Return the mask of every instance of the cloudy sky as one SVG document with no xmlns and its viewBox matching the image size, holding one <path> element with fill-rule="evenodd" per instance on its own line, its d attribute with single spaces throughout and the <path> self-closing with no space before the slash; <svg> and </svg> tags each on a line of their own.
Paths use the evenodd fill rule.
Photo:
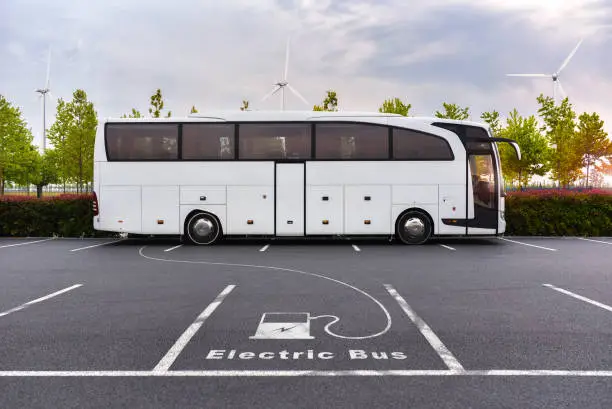
<svg viewBox="0 0 612 409">
<path fill-rule="evenodd" d="M 0 5 L 0 93 L 21 107 L 39 143 L 42 126 L 42 104 L 34 90 L 44 85 L 48 47 L 52 47 L 50 127 L 57 97 L 69 98 L 76 87 L 85 89 L 102 117 L 119 116 L 134 107 L 146 112 L 149 97 L 159 86 L 173 115 L 185 115 L 194 103 L 199 110 L 238 109 L 242 99 L 249 99 L 253 109 L 280 109 L 278 94 L 263 103 L 259 101 L 282 75 L 287 37 L 292 39 L 288 81 L 312 104 L 320 102 L 327 88 L 338 91 L 341 110 L 376 110 L 385 98 L 398 96 L 412 103 L 414 115 L 431 115 L 445 101 L 471 106 L 472 119 L 477 119 L 482 111 L 496 109 L 505 113 L 515 107 L 525 116 L 537 112 L 536 97 L 541 93 L 552 95 L 552 80 L 505 77 L 509 72 L 548 73 L 555 71 L 582 37 L 586 39 L 562 75 L 563 86 L 578 111 L 597 111 L 608 121 L 607 130 L 612 133 L 612 0 L 226 0 L 222 1 L 154 0 L 1 0 Z M 312 109 L 293 96 L 287 96 L 287 109 Z"/>
</svg>

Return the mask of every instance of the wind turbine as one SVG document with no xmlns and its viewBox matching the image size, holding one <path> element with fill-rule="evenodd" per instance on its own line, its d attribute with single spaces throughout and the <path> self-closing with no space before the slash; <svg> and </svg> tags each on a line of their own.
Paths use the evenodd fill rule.
<svg viewBox="0 0 612 409">
<path fill-rule="evenodd" d="M 302 100 L 306 105 L 309 105 L 309 102 L 294 88 L 289 84 L 287 79 L 289 59 L 289 38 L 287 41 L 286 55 L 284 72 L 283 79 L 275 84 L 272 90 L 262 98 L 262 102 L 269 98 L 280 90 L 282 95 L 281 102 L 281 110 L 285 110 L 285 87 L 289 89 L 292 93 Z"/>
<path fill-rule="evenodd" d="M 50 78 L 51 48 L 49 48 L 48 61 L 47 67 L 46 80 L 44 88 L 41 88 L 34 90 L 42 96 L 43 100 L 43 139 L 42 148 L 43 154 L 46 150 L 46 95 L 50 92 L 49 83 Z"/>
<path fill-rule="evenodd" d="M 582 43 L 584 39 L 581 39 L 576 46 L 563 62 L 557 71 L 551 74 L 507 74 L 507 76 L 519 77 L 546 78 L 551 78 L 553 82 L 553 100 L 556 102 L 557 89 L 565 98 L 567 95 L 564 90 L 559 79 L 559 77 L 563 69 L 568 65 L 570 61 L 573 57 Z"/>
</svg>

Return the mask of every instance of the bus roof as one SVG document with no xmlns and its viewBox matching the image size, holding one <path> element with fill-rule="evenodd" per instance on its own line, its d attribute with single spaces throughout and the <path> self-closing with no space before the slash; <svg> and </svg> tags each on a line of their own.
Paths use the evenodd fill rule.
<svg viewBox="0 0 612 409">
<path fill-rule="evenodd" d="M 487 127 L 486 124 L 470 121 L 465 121 L 445 119 L 434 117 L 419 116 L 413 117 L 407 117 L 397 114 L 363 111 L 338 111 L 334 112 L 320 111 L 212 111 L 190 115 L 182 117 L 158 118 L 108 118 L 104 121 L 112 123 L 133 122 L 230 122 L 252 121 L 254 122 L 279 121 L 308 121 L 320 119 L 328 119 L 336 118 L 346 120 L 351 118 L 355 119 L 362 118 L 402 118 L 409 124 L 428 125 L 435 122 L 451 123 L 483 127 Z"/>
</svg>

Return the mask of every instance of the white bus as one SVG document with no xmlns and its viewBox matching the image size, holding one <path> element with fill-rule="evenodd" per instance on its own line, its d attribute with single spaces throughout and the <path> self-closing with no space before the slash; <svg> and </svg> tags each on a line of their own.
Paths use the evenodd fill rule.
<svg viewBox="0 0 612 409">
<path fill-rule="evenodd" d="M 94 172 L 94 229 L 104 231 L 153 235 L 179 235 L 194 244 L 209 245 L 226 236 L 304 237 L 309 236 L 387 236 L 408 244 L 421 244 L 433 236 L 500 235 L 505 231 L 503 186 L 497 142 L 511 142 L 520 158 L 520 150 L 514 141 L 494 137 L 487 126 L 477 123 L 376 113 L 344 112 L 237 111 L 211 115 L 192 115 L 186 118 L 140 119 L 108 119 L 99 128 L 96 140 Z"/>
</svg>

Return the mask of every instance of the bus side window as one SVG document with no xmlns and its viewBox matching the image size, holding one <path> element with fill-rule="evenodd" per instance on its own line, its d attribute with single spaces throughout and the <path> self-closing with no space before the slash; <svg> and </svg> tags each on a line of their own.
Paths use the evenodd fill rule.
<svg viewBox="0 0 612 409">
<path fill-rule="evenodd" d="M 393 158 L 401 160 L 453 160 L 454 157 L 450 146 L 446 140 L 440 137 L 408 129 L 393 128 Z"/>
<path fill-rule="evenodd" d="M 384 126 L 366 124 L 336 123 L 318 123 L 315 125 L 316 135 L 316 153 L 315 157 L 318 159 L 341 160 L 353 160 L 357 159 L 366 160 L 382 160 L 389 159 L 388 144 L 388 128 Z"/>
<path fill-rule="evenodd" d="M 107 155 L 109 160 L 174 160 L 178 159 L 178 126 L 173 124 L 157 124 L 120 123 L 116 124 L 108 124 L 106 128 L 106 142 L 108 149 Z"/>
<path fill-rule="evenodd" d="M 239 128 L 239 153 L 240 159 L 272 160 L 279 159 L 310 159 L 311 155 L 311 128 L 310 124 L 292 123 L 283 123 L 273 124 L 269 123 L 251 124 L 241 124 Z"/>
<path fill-rule="evenodd" d="M 184 124 L 182 134 L 182 158 L 186 160 L 230 160 L 234 159 L 234 132 L 235 126 L 230 124 L 207 124 Z"/>
</svg>

